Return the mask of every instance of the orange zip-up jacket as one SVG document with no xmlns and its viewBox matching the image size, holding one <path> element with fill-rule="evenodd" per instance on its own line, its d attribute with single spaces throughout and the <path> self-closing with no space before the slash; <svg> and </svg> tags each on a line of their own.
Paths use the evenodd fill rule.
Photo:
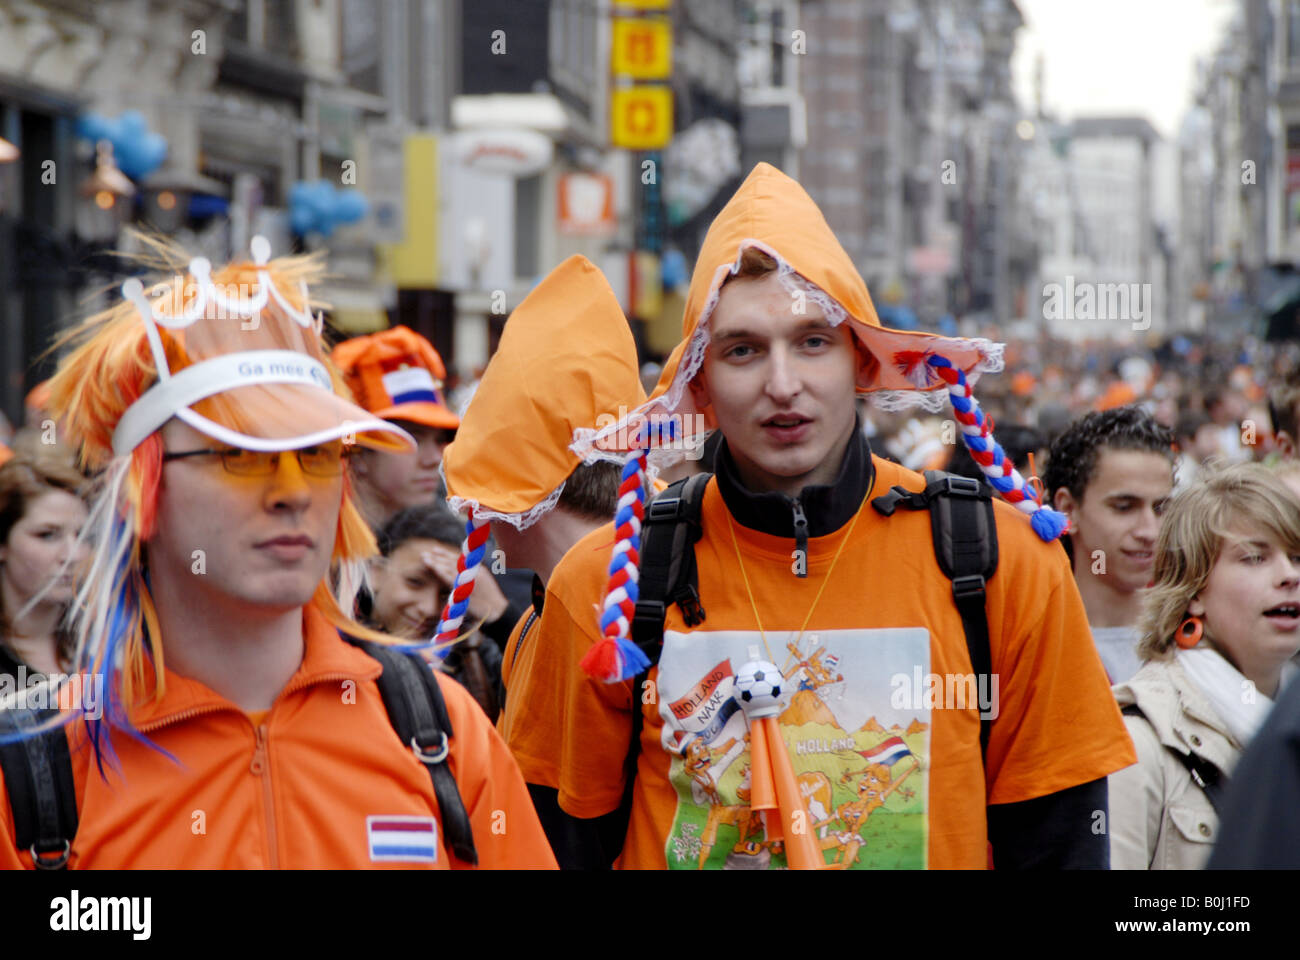
<svg viewBox="0 0 1300 960">
<path fill-rule="evenodd" d="M 392 728 L 376 682 L 383 670 L 378 662 L 345 641 L 312 606 L 304 609 L 305 658 L 258 724 L 243 710 L 198 682 L 167 671 L 165 696 L 132 711 L 137 728 L 175 760 L 118 730 L 112 741 L 121 765 L 106 780 L 98 774 L 80 723 L 68 728 L 81 819 L 68 864 L 69 868 L 468 868 L 446 848 L 429 772 Z M 438 676 L 452 729 L 448 761 L 471 821 L 480 868 L 553 868 L 557 867 L 517 766 L 498 734 L 467 691 L 449 678 Z M 0 869 L 32 868 L 31 854 L 15 849 L 13 816 L 6 791 L 0 785 Z"/>
</svg>

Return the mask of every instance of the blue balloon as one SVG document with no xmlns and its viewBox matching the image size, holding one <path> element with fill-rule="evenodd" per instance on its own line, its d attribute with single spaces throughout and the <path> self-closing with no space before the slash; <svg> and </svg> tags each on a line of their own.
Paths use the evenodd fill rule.
<svg viewBox="0 0 1300 960">
<path fill-rule="evenodd" d="M 126 111 L 113 120 L 92 111 L 79 116 L 76 134 L 81 138 L 95 142 L 106 140 L 112 145 L 115 162 L 124 174 L 135 179 L 142 178 L 160 167 L 165 160 L 168 148 L 167 139 L 160 134 L 150 130 L 143 115 L 137 111 Z"/>
<path fill-rule="evenodd" d="M 368 204 L 363 194 L 356 190 L 340 191 L 336 194 L 336 202 L 334 211 L 337 221 L 341 223 L 354 223 L 364 218 L 368 209 Z"/>
<path fill-rule="evenodd" d="M 301 236 L 305 235 L 314 229 L 314 223 L 310 211 L 301 206 L 292 206 L 290 212 L 290 226 L 295 234 Z"/>
<path fill-rule="evenodd" d="M 114 160 L 119 169 L 125 174 L 133 179 L 138 178 L 146 163 L 141 144 L 135 140 L 127 140 L 119 144 L 114 144 Z"/>
<path fill-rule="evenodd" d="M 102 115 L 94 112 L 86 112 L 79 117 L 77 123 L 77 134 L 79 138 L 95 142 L 107 139 L 111 141 L 115 131 L 113 123 Z"/>
<path fill-rule="evenodd" d="M 289 190 L 290 224 L 295 234 L 302 236 L 311 233 L 317 233 L 328 238 L 338 224 L 355 222 L 363 218 L 368 210 L 368 203 L 363 194 L 356 190 L 340 191 L 329 181 L 320 180 L 312 182 L 298 181 Z"/>
<path fill-rule="evenodd" d="M 148 131 L 148 126 L 143 115 L 138 111 L 130 110 L 122 113 L 117 119 L 118 127 L 124 137 L 143 137 Z"/>
<path fill-rule="evenodd" d="M 143 172 L 145 176 L 161 167 L 165 160 L 168 152 L 168 143 L 165 137 L 156 132 L 150 132 L 144 139 L 145 154 L 148 168 Z"/>
</svg>

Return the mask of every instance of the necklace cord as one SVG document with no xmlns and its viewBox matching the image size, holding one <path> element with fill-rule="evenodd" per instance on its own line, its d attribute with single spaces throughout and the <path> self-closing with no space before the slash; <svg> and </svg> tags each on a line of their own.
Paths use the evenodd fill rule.
<svg viewBox="0 0 1300 960">
<path fill-rule="evenodd" d="M 816 595 L 805 617 L 795 641 L 795 647 L 797 648 L 828 583 L 844 547 L 851 538 L 853 531 L 866 503 L 865 495 L 863 501 L 838 546 L 826 574 L 823 578 Z M 726 512 L 733 545 L 742 577 L 759 632 L 770 662 L 775 663 L 761 620 L 750 582 L 744 565 L 735 530 L 735 525 L 729 510 Z M 804 557 L 804 562 L 808 563 L 808 558 Z"/>
</svg>

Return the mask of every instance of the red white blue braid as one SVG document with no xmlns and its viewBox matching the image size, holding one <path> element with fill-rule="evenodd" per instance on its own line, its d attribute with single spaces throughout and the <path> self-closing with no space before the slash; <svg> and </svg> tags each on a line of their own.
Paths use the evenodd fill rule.
<svg viewBox="0 0 1300 960">
<path fill-rule="evenodd" d="M 449 652 L 467 613 L 469 602 L 486 549 L 486 545 L 490 532 L 490 523 L 485 520 L 476 520 L 472 508 L 465 527 L 466 535 L 457 564 L 457 574 L 442 613 L 433 642 L 437 655 L 444 659 Z"/>
<path fill-rule="evenodd" d="M 640 534 L 644 513 L 647 458 L 655 442 L 674 438 L 674 424 L 670 421 L 661 427 L 646 424 L 638 437 L 638 448 L 630 453 L 624 465 L 615 520 L 615 541 L 608 570 L 609 576 L 600 621 L 603 638 L 590 649 L 579 664 L 588 675 L 610 683 L 634 677 L 651 666 L 649 660 L 629 636 L 638 598 Z"/>
<path fill-rule="evenodd" d="M 1047 543 L 1055 540 L 1068 529 L 1068 517 L 1043 504 L 1038 493 L 1025 482 L 992 434 L 992 425 L 979 406 L 963 371 L 946 358 L 929 351 L 902 351 L 894 355 L 894 361 L 909 379 L 924 377 L 927 382 L 933 382 L 932 377 L 941 380 L 947 385 L 954 414 L 961 427 L 962 437 L 974 460 L 1002 498 L 1030 516 L 1031 525 L 1039 537 Z"/>
</svg>

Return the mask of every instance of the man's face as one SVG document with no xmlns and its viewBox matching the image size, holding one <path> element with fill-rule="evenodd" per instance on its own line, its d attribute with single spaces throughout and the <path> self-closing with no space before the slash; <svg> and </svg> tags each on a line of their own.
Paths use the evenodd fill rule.
<svg viewBox="0 0 1300 960">
<path fill-rule="evenodd" d="M 159 495 L 156 534 L 146 547 L 151 571 L 162 566 L 192 574 L 193 588 L 214 593 L 233 605 L 290 609 L 306 604 L 326 574 L 333 551 L 342 496 L 342 475 L 326 478 L 304 475 L 294 453 L 281 453 L 274 473 L 268 476 L 239 476 L 228 473 L 217 456 L 199 456 L 164 463 Z M 161 430 L 165 451 L 177 452 L 224 446 L 173 418 Z"/>
<path fill-rule="evenodd" d="M 447 587 L 422 557 L 437 544 L 437 540 L 411 539 L 404 542 L 374 565 L 372 572 L 373 603 L 372 616 L 382 629 L 394 635 L 409 638 L 424 638 L 430 636 L 436 629 Z"/>
<path fill-rule="evenodd" d="M 1079 502 L 1075 502 L 1066 489 L 1057 490 L 1056 507 L 1069 515 L 1076 570 L 1080 576 L 1102 575 L 1113 588 L 1126 592 L 1144 588 L 1151 579 L 1159 518 L 1172 491 L 1171 467 L 1166 457 L 1154 452 L 1103 448 L 1099 453 L 1095 468 Z"/>
<path fill-rule="evenodd" d="M 388 453 L 370 450 L 360 450 L 353 462 L 353 468 L 372 494 L 380 499 L 389 511 L 394 512 L 408 507 L 427 504 L 434 500 L 439 486 L 439 469 L 444 449 L 454 438 L 454 431 L 434 428 L 403 421 L 394 421 L 416 439 L 418 446 L 414 453 Z"/>
<path fill-rule="evenodd" d="M 806 485 L 833 482 L 854 427 L 856 356 L 848 324 L 832 327 L 815 304 L 795 300 L 773 273 L 759 279 L 733 280 L 723 288 L 710 321 L 711 338 L 702 367 L 690 385 L 698 407 L 711 406 L 746 486 L 755 491 L 778 491 L 794 496 Z"/>
</svg>

